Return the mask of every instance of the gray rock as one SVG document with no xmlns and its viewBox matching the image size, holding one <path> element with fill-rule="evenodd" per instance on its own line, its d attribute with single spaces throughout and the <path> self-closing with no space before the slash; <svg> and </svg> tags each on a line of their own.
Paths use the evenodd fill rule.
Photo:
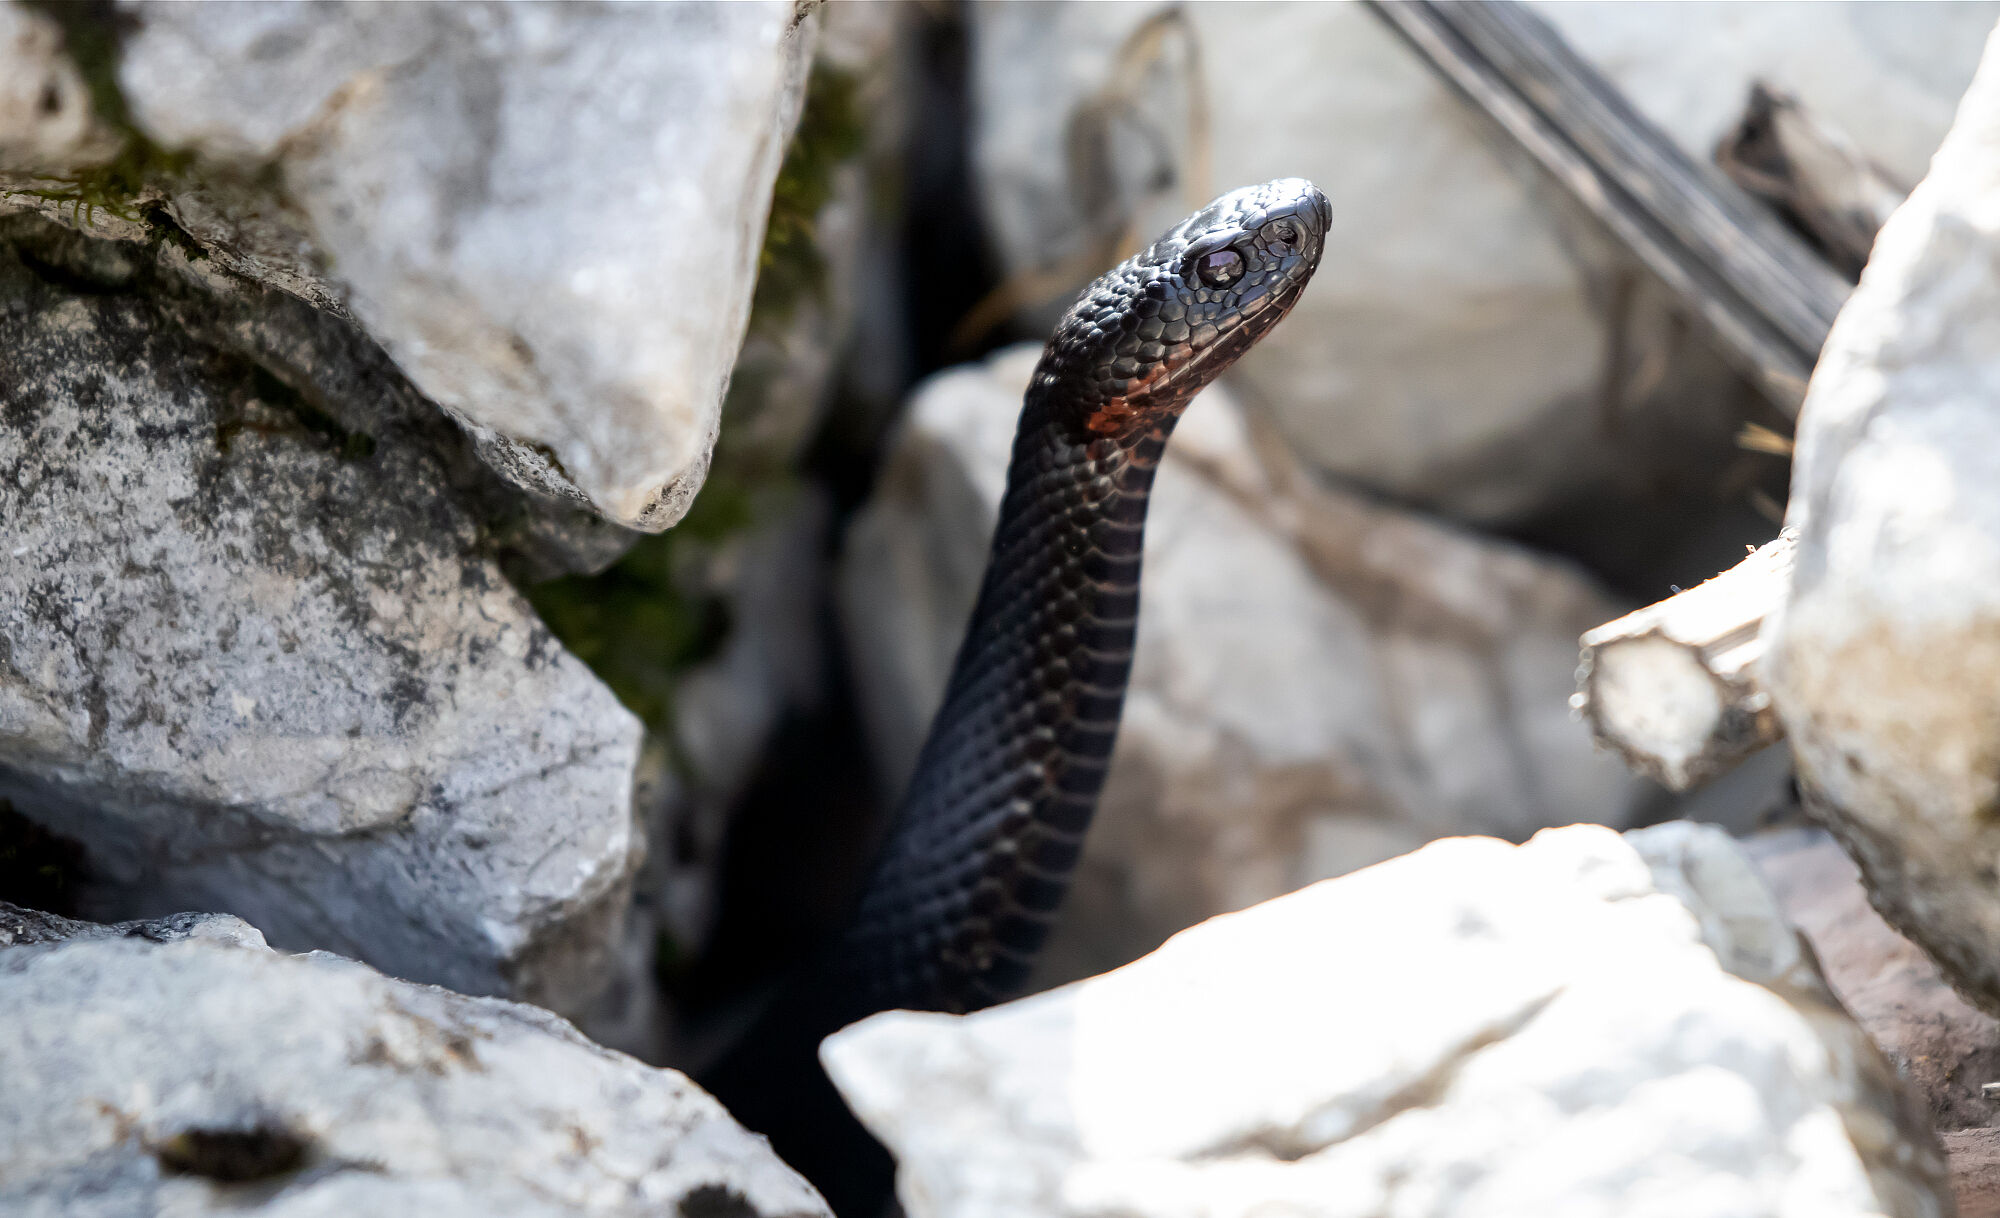
<svg viewBox="0 0 2000 1218">
<path fill-rule="evenodd" d="M 243 914 L 283 946 L 330 947 L 406 976 L 573 1009 L 599 987 L 640 847 L 630 812 L 638 723 L 543 627 L 489 557 L 500 535 L 476 462 L 449 457 L 449 429 L 353 328 L 286 296 L 238 282 L 234 296 L 202 290 L 203 264 L 178 247 L 89 242 L 16 217 L 0 243 L 0 555 L 0 799 L 88 851 L 87 913 L 120 918 L 195 907 Z"/>
<path fill-rule="evenodd" d="M 587 504 L 617 523 L 658 531 L 679 519 L 706 472 L 723 394 L 744 332 L 773 183 L 801 94 L 819 19 L 774 3 L 701 6 L 447 5 L 126 5 L 118 78 L 137 128 L 157 145 L 199 157 L 186 189 L 158 187 L 190 233 L 283 273 L 269 281 L 352 310 L 423 392 L 464 423 L 495 467 L 525 487 Z"/>
<path fill-rule="evenodd" d="M 1951 1213 L 1937 1142 L 1881 1057 L 1830 997 L 1748 861 L 1720 829 L 1674 823 L 1622 837 L 1596 826 L 1548 830 L 1521 848 L 1488 839 L 1457 839 L 1200 926 L 1119 972 L 969 1016 L 891 1012 L 829 1037 L 821 1055 L 849 1104 L 898 1157 L 898 1193 L 912 1218 L 1090 1215 L 1596 1215 L 1939 1215 Z"/>
<path fill-rule="evenodd" d="M 1232 372 L 1230 385 L 1276 418 L 1306 458 L 1346 479 L 1466 520 L 1515 519 L 1585 490 L 1629 489 L 1651 471 L 1686 471 L 1725 459 L 1742 407 L 1731 376 L 1663 294 L 1545 179 L 1504 156 L 1482 122 L 1361 5 L 1250 9 L 1228 4 L 1078 5 L 1055 10 L 991 3 L 974 7 L 975 171 L 1003 265 L 1035 299 L 1022 313 L 1038 331 L 1130 241 L 1160 230 L 1218 189 L 1290 173 L 1311 178 L 1330 195 L 1335 222 L 1327 258 L 1291 318 Z M 1701 161 L 1758 79 L 1798 94 L 1812 111 L 1848 131 L 1865 152 L 1913 181 L 1937 143 L 1973 65 L 1969 34 L 1991 25 L 1993 9 L 1758 6 L 1754 9 L 1565 3 L 1538 9 Z"/>
<path fill-rule="evenodd" d="M 0 901 L 0 949 L 84 940 L 137 938 L 156 943 L 196 939 L 244 947 L 266 947 L 266 942 L 258 929 L 231 915 L 183 912 L 157 919 L 107 924 L 76 920 Z"/>
<path fill-rule="evenodd" d="M 1440 836 L 1475 831 L 1522 839 L 1546 825 L 1598 819 L 1628 824 L 1645 791 L 1615 760 L 1596 751 L 1568 708 L 1577 635 L 1616 608 L 1571 567 L 1316 485 L 1271 437 L 1260 435 L 1222 389 L 1209 389 L 1185 416 L 1162 466 L 1147 528 L 1143 602 L 1132 681 L 1107 787 L 1048 966 L 1060 980 L 1116 966 L 1191 923 L 1393 855 Z M 851 528 L 839 575 L 844 624 L 874 750 L 892 790 L 903 784 L 948 675 L 987 554 L 1015 421 L 1036 350 L 1018 346 L 983 365 L 946 372 L 918 389 L 870 503 Z"/>
<path fill-rule="evenodd" d="M 1800 421 L 1789 525 L 1800 531 L 1789 597 L 1765 623 L 1765 680 L 1788 734 L 1809 801 L 1858 862 L 1877 909 L 1938 961 L 1953 984 L 1989 1011 L 2000 1015 L 2000 906 L 1991 865 L 2000 837 L 1992 811 L 2000 797 L 2000 702 L 2000 467 L 1993 403 L 2000 386 L 2000 51 L 1993 42 L 1929 175 L 1881 231 L 1860 287 L 1838 317 L 1816 370 Z"/>
<path fill-rule="evenodd" d="M 829 1213 L 812 1189 L 688 1080 L 593 1045 L 562 1020 L 535 1008 L 390 980 L 364 966 L 323 953 L 297 957 L 199 939 L 160 943 L 129 939 L 72 941 L 0 951 L 0 1077 L 0 1210 L 26 1218 L 208 1213 L 302 1216 L 368 1213 L 444 1215 L 717 1215 L 798 1218 Z"/>
</svg>

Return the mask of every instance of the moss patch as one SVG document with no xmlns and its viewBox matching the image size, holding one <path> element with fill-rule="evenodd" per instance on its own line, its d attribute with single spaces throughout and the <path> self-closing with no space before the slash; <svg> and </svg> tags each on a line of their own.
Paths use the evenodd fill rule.
<svg viewBox="0 0 2000 1218">
<path fill-rule="evenodd" d="M 672 706 L 676 681 L 688 668 L 715 653 L 728 632 L 728 608 L 719 596 L 684 589 L 679 558 L 686 541 L 677 530 L 641 540 L 623 559 L 597 576 L 569 576 L 530 587 L 526 595 L 544 622 L 572 653 L 582 659 L 647 726 L 664 739 L 672 740 Z"/>
<path fill-rule="evenodd" d="M 817 245 L 816 220 L 832 196 L 837 168 L 860 153 L 867 133 L 857 98 L 857 82 L 852 73 L 818 62 L 812 68 L 798 126 L 775 181 L 765 237 L 759 256 L 759 276 L 752 302 L 751 327 L 779 328 L 790 319 L 800 301 L 823 290 L 826 265 Z"/>
</svg>

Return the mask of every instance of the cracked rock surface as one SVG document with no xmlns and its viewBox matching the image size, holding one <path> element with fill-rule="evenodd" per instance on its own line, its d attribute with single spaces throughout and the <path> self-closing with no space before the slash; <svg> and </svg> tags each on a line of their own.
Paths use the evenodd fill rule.
<svg viewBox="0 0 2000 1218">
<path fill-rule="evenodd" d="M 170 1213 L 225 1213 L 289 1218 L 374 1213 L 442 1216 L 679 1215 L 683 1218 L 813 1218 L 829 1213 L 814 1191 L 686 1078 L 593 1045 L 561 1019 L 533 1007 L 397 981 L 333 955 L 282 956 L 253 941 L 234 944 L 199 935 L 175 941 L 168 925 L 159 934 L 103 939 L 101 927 L 66 939 L 0 949 L 0 1078 L 0 1210 L 20 1218 L 113 1218 Z"/>
<path fill-rule="evenodd" d="M 445 426 L 373 347 L 342 322 L 281 294 L 236 283 L 234 297 L 195 288 L 205 269 L 177 246 L 90 242 L 17 217 L 0 237 L 0 648 L 0 801 L 86 851 L 82 908 L 93 916 L 130 917 L 195 907 L 244 915 L 282 946 L 334 948 L 402 976 L 573 1009 L 599 985 L 640 846 L 631 824 L 631 785 L 640 727 L 611 694 L 549 635 L 492 559 L 478 463 L 449 457 Z"/>
<path fill-rule="evenodd" d="M 829 1038 L 821 1052 L 849 1104 L 898 1157 L 898 1193 L 911 1218 L 1091 1215 L 1589 1215 L 1941 1216 L 1950 1212 L 1937 1141 L 1881 1056 L 1834 1001 L 1749 861 L 1722 830 L 1676 822 L 1622 836 L 1595 825 L 1548 830 L 1521 848 L 1490 839 L 1457 839 L 1196 927 L 1126 969 L 973 1015 L 881 1014 Z"/>
<path fill-rule="evenodd" d="M 1411 849 L 1438 836 L 1475 831 L 1522 840 L 1545 826 L 1592 819 L 1627 825 L 1645 791 L 1615 759 L 1597 751 L 1569 709 L 1576 636 L 1617 610 L 1585 577 L 1566 564 L 1317 485 L 1216 386 L 1189 408 L 1163 461 L 1147 523 L 1143 597 L 1132 680 L 1106 789 L 1043 976 L 1063 981 L 1124 963 L 1190 924 Z M 843 619 L 872 744 L 891 790 L 904 783 L 946 680 L 985 562 L 1020 400 L 1038 351 L 1025 345 L 920 386 L 870 503 L 851 529 L 839 574 Z"/>
<path fill-rule="evenodd" d="M 680 519 L 707 472 L 725 387 L 745 330 L 774 179 L 802 97 L 819 19 L 785 2 L 721 5 L 454 4 L 450 5 L 121 4 L 116 81 L 137 132 L 163 150 L 194 157 L 188 172 L 140 187 L 221 256 L 269 271 L 266 281 L 359 319 L 423 393 L 458 419 L 507 478 L 630 527 L 660 531 Z M 0 166 L 54 172 L 89 156 L 93 139 L 84 105 L 60 108 L 57 121 L 14 112 L 11 86 L 0 86 Z M 48 22 L 0 23 L 0 76 L 69 81 L 75 73 L 46 54 Z M 63 193 L 64 184 L 20 178 L 4 185 Z"/>
</svg>

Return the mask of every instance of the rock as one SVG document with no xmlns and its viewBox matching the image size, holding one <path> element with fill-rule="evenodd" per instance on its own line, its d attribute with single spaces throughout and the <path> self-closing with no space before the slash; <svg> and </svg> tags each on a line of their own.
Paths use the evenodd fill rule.
<svg viewBox="0 0 2000 1218">
<path fill-rule="evenodd" d="M 1946 983 L 1935 965 L 1915 945 L 1895 931 L 1871 907 L 1855 866 L 1830 836 L 1818 829 L 1795 829 L 1754 837 L 1744 844 L 1783 906 L 1785 917 L 1807 937 L 1829 985 L 1855 1019 L 1928 1102 L 1932 1121 L 1942 1133 L 1990 1124 L 2000 1115 L 1993 1100 L 1981 1093 L 1981 1084 L 2000 1080 L 2000 1022 L 1969 1004 Z"/>
<path fill-rule="evenodd" d="M 2000 1138 L 1994 1138 L 1992 1129 L 1950 1131 L 1940 1136 L 1950 1158 L 1953 1188 L 1959 1218 L 2000 1218 Z"/>
<path fill-rule="evenodd" d="M 55 173 L 107 158 L 117 151 L 117 141 L 93 113 L 88 88 L 75 64 L 63 52 L 63 36 L 57 24 L 46 16 L 17 3 L 0 4 L 0 172 L 29 169 Z"/>
<path fill-rule="evenodd" d="M 1327 259 L 1287 325 L 1232 371 L 1230 385 L 1276 418 L 1305 457 L 1344 479 L 1464 520 L 1517 521 L 1567 499 L 1689 479 L 1725 461 L 1744 406 L 1732 376 L 1656 286 L 1547 180 L 1503 155 L 1480 120 L 1359 4 L 1247 11 L 1227 4 L 1159 4 L 1038 9 L 988 3 L 974 9 L 975 171 L 1003 266 L 1025 292 L 1037 271 L 1050 289 L 1018 314 L 1042 331 L 1076 288 L 1115 259 L 1120 242 L 1158 230 L 1217 189 L 1288 173 L 1309 177 L 1329 193 L 1336 221 Z M 1741 110 L 1754 78 L 1791 92 L 1875 158 L 1915 179 L 1938 140 L 1973 66 L 1968 31 L 1992 24 L 1993 10 L 1658 9 L 1631 5 L 1551 4 L 1537 9 L 1701 161 Z"/>
<path fill-rule="evenodd" d="M 422 391 L 466 425 L 495 467 L 525 487 L 586 503 L 614 522 L 657 532 L 680 518 L 706 473 L 725 386 L 745 330 L 774 178 L 801 99 L 818 20 L 784 2 L 719 6 L 597 7 L 488 5 L 336 8 L 271 4 L 220 9 L 134 3 L 123 7 L 116 78 L 138 138 L 196 159 L 183 180 L 222 191 L 219 207 L 181 206 L 182 189 L 147 182 L 199 237 L 254 238 L 263 213 L 282 211 L 319 253 L 319 274 L 286 286 L 333 296 L 369 329 Z"/>
<path fill-rule="evenodd" d="M 2000 1022 L 1970 1005 L 1945 982 L 1937 968 L 1916 946 L 1893 930 L 1871 907 L 1855 866 L 1824 830 L 1800 829 L 1756 836 L 1744 844 L 1783 906 L 1785 916 L 1808 939 L 1829 986 L 1856 1021 L 1922 1097 L 1945 1148 L 1960 1218 L 1989 1218 L 2000 1213 L 2000 1105 L 1981 1088 L 2000 1079 Z"/>
<path fill-rule="evenodd" d="M 159 919 L 118 923 L 109 925 L 66 918 L 0 901 L 0 949 L 83 940 L 116 939 L 140 939 L 158 944 L 192 939 L 217 942 L 232 946 L 262 948 L 268 945 L 256 927 L 228 914 L 180 913 Z"/>
<path fill-rule="evenodd" d="M 655 848 L 649 851 L 637 881 L 618 981 L 598 1008 L 578 1018 L 592 1039 L 651 1061 L 687 1062 L 675 1011 L 659 1002 L 658 973 L 662 960 L 682 968 L 701 955 L 713 931 L 724 850 L 735 812 L 787 712 L 816 703 L 823 685 L 819 610 L 825 603 L 828 508 L 824 496 L 803 485 L 756 495 L 740 528 L 712 541 L 697 538 L 689 526 L 641 543 L 627 562 L 651 563 L 657 548 L 670 548 L 671 586 L 626 587 L 615 601 L 597 580 L 565 581 L 563 611 L 578 606 L 631 616 L 594 644 L 621 684 L 645 691 L 633 702 L 644 707 L 659 684 L 670 690 L 651 718 L 649 740 L 639 762 L 635 807 Z M 702 654 L 662 665 L 649 648 L 662 602 L 670 597 L 719 634 Z M 610 581 L 632 577 L 628 566 L 607 573 Z M 534 590 L 538 603 L 547 604 L 548 589 Z"/>
<path fill-rule="evenodd" d="M 0 1077 L 0 1211 L 24 1216 L 184 1213 L 508 1215 L 719 1215 L 796 1218 L 829 1213 L 809 1186 L 684 1077 L 599 1048 L 545 1010 L 390 980 L 359 964 L 323 953 L 294 957 L 202 938 L 165 942 L 87 939 L 0 950 Z"/>
<path fill-rule="evenodd" d="M 734 815 L 787 714 L 816 704 L 822 692 L 828 509 L 825 495 L 795 471 L 833 393 L 837 359 L 862 319 L 862 283 L 887 276 L 895 251 L 877 200 L 892 192 L 900 152 L 904 39 L 910 11 L 895 5 L 848 5 L 821 10 L 822 30 L 796 132 L 780 169 L 751 317 L 734 372 L 707 492 L 679 528 L 641 543 L 602 576 L 531 587 L 528 595 L 558 635 L 571 642 L 647 722 L 650 745 L 641 758 L 638 803 L 653 849 L 636 885 L 620 981 L 580 1022 L 592 1038 L 650 1060 L 689 1061 L 677 1011 L 660 1003 L 655 973 L 687 966 L 706 948 L 714 922 L 723 852 Z"/>
<path fill-rule="evenodd" d="M 599 988 L 640 849 L 630 807 L 639 725 L 546 631 L 491 557 L 502 533 L 482 467 L 448 450 L 457 437 L 374 348 L 344 323 L 284 295 L 238 282 L 233 295 L 216 292 L 183 247 L 91 242 L 16 216 L 0 238 L 0 525 L 0 759 L 0 801 L 87 851 L 83 912 L 110 919 L 192 908 L 239 913 L 283 946 L 335 948 L 403 976 L 574 1009 Z"/>
<path fill-rule="evenodd" d="M 821 1054 L 850 1105 L 898 1157 L 898 1192 L 911 1218 L 1119 1213 L 1128 1215 L 1633 1214 L 1946 1215 L 1941 1153 L 1888 1066 L 1826 992 L 1751 866 L 1720 829 L 1673 823 L 1626 836 L 1586 826 L 1546 831 L 1519 849 L 1490 839 L 1458 839 L 1188 930 L 1142 961 L 1103 977 L 969 1016 L 888 1012 L 829 1037 Z"/>
<path fill-rule="evenodd" d="M 900 198 L 903 146 L 910 105 L 909 27 L 917 19 L 907 5 L 867 4 L 825 6 L 802 113 L 779 173 L 749 327 L 733 371 L 719 459 L 786 469 L 796 464 L 831 398 L 837 368 L 860 331 L 892 329 L 903 321 L 895 297 L 902 291 L 893 200 Z"/>
<path fill-rule="evenodd" d="M 1225 391 L 1210 389 L 1183 419 L 1161 469 L 1148 523 L 1143 603 L 1132 682 L 1110 775 L 1051 960 L 1049 976 L 1062 980 L 1122 963 L 1191 923 L 1399 853 L 1437 836 L 1475 831 L 1522 839 L 1546 825 L 1587 819 L 1626 824 L 1645 795 L 1612 758 L 1596 753 L 1568 707 L 1576 635 L 1616 610 L 1570 567 L 1314 485 L 1274 443 L 1261 443 Z M 986 558 L 1016 416 L 1037 350 L 1019 346 L 980 366 L 946 372 L 918 389 L 870 504 L 852 525 L 839 575 L 844 624 L 866 720 L 887 788 L 900 791 L 943 688 Z"/>
<path fill-rule="evenodd" d="M 1778 613 L 1765 621 L 1765 682 L 1790 739 L 1808 802 L 1858 861 L 1877 909 L 1939 962 L 1954 985 L 1990 1012 L 2000 1013 L 2000 908 L 1991 861 L 2000 839 L 1992 814 L 2000 782 L 2000 445 L 1991 404 L 2000 385 L 2000 206 L 2000 54 L 1990 42 L 1987 57 L 1928 176 L 1883 228 L 1861 285 L 1840 314 L 1816 370 L 1801 418 L 1788 524 L 1800 532 L 1793 577 Z"/>
</svg>

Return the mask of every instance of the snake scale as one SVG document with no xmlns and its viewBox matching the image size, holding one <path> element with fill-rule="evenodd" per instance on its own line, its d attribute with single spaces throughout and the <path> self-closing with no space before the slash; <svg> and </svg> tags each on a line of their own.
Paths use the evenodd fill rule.
<svg viewBox="0 0 2000 1218">
<path fill-rule="evenodd" d="M 780 999 L 707 1082 L 746 1126 L 769 1133 L 781 1155 L 816 1181 L 843 1213 L 868 1191 L 842 1182 L 858 1152 L 839 1148 L 829 1125 L 844 1116 L 812 1059 L 819 1038 L 856 1019 L 889 1008 L 968 1011 L 1006 999 L 1020 990 L 1064 896 L 1103 783 L 1122 711 L 1137 623 L 1143 527 L 1153 478 L 1173 428 L 1193 397 L 1288 314 L 1318 264 L 1332 215 L 1326 197 L 1305 179 L 1285 178 L 1225 194 L 1089 285 L 1059 322 L 1026 391 L 989 561 L 963 643 L 910 785 L 850 927 Z"/>
</svg>

